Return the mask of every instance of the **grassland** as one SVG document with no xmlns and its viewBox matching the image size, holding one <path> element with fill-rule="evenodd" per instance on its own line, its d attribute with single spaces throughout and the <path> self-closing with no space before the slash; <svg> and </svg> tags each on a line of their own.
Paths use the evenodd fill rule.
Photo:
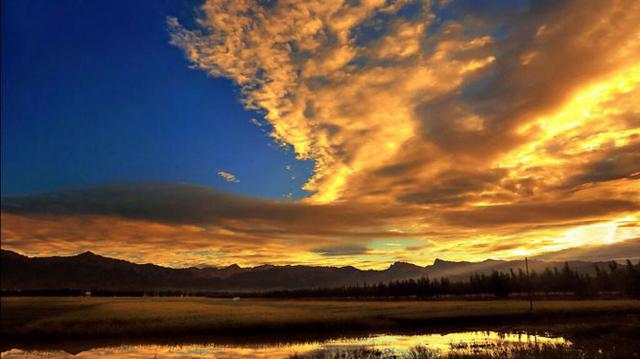
<svg viewBox="0 0 640 359">
<path fill-rule="evenodd" d="M 539 327 L 544 324 L 543 330 L 555 322 L 556 327 L 567 323 L 591 321 L 601 325 L 607 317 L 611 323 L 625 323 L 640 316 L 640 300 L 588 301 L 543 301 L 535 303 L 534 312 L 529 314 L 528 302 L 514 300 L 492 301 L 317 301 L 295 300 L 249 300 L 233 301 L 226 299 L 194 298 L 20 298 L 6 297 L 1 300 L 1 323 L 2 337 L 6 339 L 70 338 L 165 337 L 181 337 L 203 335 L 284 335 L 307 333 L 336 333 L 362 330 L 406 330 L 413 328 L 440 330 L 487 327 L 493 329 L 501 325 Z"/>
</svg>

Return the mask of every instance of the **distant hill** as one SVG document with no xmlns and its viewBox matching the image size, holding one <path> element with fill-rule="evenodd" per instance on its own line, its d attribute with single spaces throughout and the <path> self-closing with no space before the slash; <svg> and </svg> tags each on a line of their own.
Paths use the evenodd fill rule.
<svg viewBox="0 0 640 359">
<path fill-rule="evenodd" d="M 67 257 L 27 257 L 8 250 L 0 250 L 1 280 L 0 289 L 5 290 L 55 290 L 62 289 L 85 290 L 123 290 L 142 291 L 165 290 L 222 291 L 261 291 L 287 289 L 327 288 L 351 285 L 372 284 L 427 276 L 431 278 L 445 277 L 455 281 L 466 281 L 471 274 L 517 271 L 524 268 L 524 261 L 487 260 L 482 262 L 455 262 L 436 259 L 433 264 L 423 267 L 404 262 L 397 262 L 383 270 L 361 270 L 354 267 L 284 266 L 265 265 L 249 268 L 233 265 L 221 268 L 205 266 L 178 269 L 149 264 L 138 264 L 102 256 L 89 252 Z M 596 265 L 604 268 L 608 263 L 568 262 L 571 268 L 580 273 L 594 273 Z M 529 262 L 530 270 L 541 272 L 546 268 L 561 268 L 565 262 L 548 262 L 533 260 Z"/>
</svg>

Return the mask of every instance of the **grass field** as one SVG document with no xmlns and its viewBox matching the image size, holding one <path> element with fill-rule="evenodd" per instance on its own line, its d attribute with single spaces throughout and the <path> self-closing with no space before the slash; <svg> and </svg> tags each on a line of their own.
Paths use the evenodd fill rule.
<svg viewBox="0 0 640 359">
<path fill-rule="evenodd" d="M 240 300 L 197 298 L 22 298 L 6 297 L 1 300 L 1 329 L 3 338 L 62 338 L 151 337 L 200 335 L 271 334 L 338 332 L 352 330 L 378 330 L 418 328 L 442 329 L 447 327 L 484 326 L 491 327 L 503 324 L 556 323 L 560 325 L 570 319 L 581 321 L 598 321 L 606 316 L 620 318 L 640 315 L 640 300 L 587 301 L 536 301 L 533 314 L 528 313 L 528 302 L 512 300 L 496 301 L 316 301 L 294 300 Z M 616 319 L 619 323 L 625 319 Z"/>
</svg>

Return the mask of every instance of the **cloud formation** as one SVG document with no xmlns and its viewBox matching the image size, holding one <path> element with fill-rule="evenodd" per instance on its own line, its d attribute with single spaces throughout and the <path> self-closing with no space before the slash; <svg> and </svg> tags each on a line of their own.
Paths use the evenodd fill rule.
<svg viewBox="0 0 640 359">
<path fill-rule="evenodd" d="M 637 218 L 616 219 L 620 213 L 632 213 L 637 210 L 633 201 L 575 201 L 506 207 L 488 206 L 485 212 L 460 213 L 456 210 L 425 211 L 419 206 L 408 205 L 401 207 L 377 203 L 342 202 L 329 204 L 311 204 L 299 202 L 266 200 L 218 192 L 206 187 L 181 184 L 141 183 L 113 185 L 88 189 L 18 197 L 2 198 L 2 247 L 34 255 L 60 255 L 90 250 L 107 255 L 177 266 L 186 266 L 195 263 L 258 265 L 263 263 L 357 265 L 363 267 L 383 267 L 398 259 L 427 264 L 434 258 L 467 259 L 494 257 L 508 258 L 525 254 L 559 250 L 579 245 L 612 244 L 638 235 Z"/>
<path fill-rule="evenodd" d="M 639 5 L 632 0 L 547 2 L 534 0 L 522 8 L 506 5 L 489 12 L 463 1 L 368 1 L 364 2 L 278 1 L 266 6 L 254 1 L 210 1 L 203 5 L 198 29 L 188 30 L 171 18 L 172 43 L 184 49 L 193 65 L 215 76 L 229 77 L 242 88 L 246 107 L 264 110 L 275 140 L 291 146 L 299 157 L 316 161 L 315 173 L 304 188 L 313 192 L 308 202 L 323 203 L 344 200 L 391 200 L 429 204 L 504 204 L 505 198 L 550 193 L 550 187 L 594 177 L 616 179 L 637 171 L 635 149 L 625 158 L 611 158 L 626 147 L 638 145 L 638 99 L 640 31 L 634 15 L 640 14 Z M 443 8 L 458 14 L 450 19 L 442 18 Z M 583 165 L 565 172 L 570 163 Z M 402 168 L 402 173 L 379 175 Z M 584 171 L 607 171 L 595 175 Z"/>
<path fill-rule="evenodd" d="M 546 253 L 535 258 L 537 259 L 555 261 L 569 261 L 574 260 L 599 261 L 605 261 L 612 260 L 623 261 L 628 260 L 637 261 L 640 257 L 640 238 L 634 238 L 612 244 L 606 245 L 587 246 L 567 249 L 554 252 Z"/>
<path fill-rule="evenodd" d="M 239 183 L 240 181 L 234 174 L 224 171 L 219 171 L 218 174 L 220 176 L 226 181 L 232 183 Z"/>
<path fill-rule="evenodd" d="M 184 28 L 174 17 L 168 20 L 172 44 L 183 49 L 192 66 L 216 77 L 229 78 L 240 87 L 246 108 L 262 111 L 274 141 L 293 150 L 299 158 L 315 161 L 314 174 L 304 186 L 311 196 L 299 202 L 280 202 L 230 195 L 195 186 L 121 186 L 3 201 L 3 242 L 15 248 L 68 248 L 90 227 L 122 222 L 120 242 L 129 228 L 141 253 L 152 253 L 143 244 L 160 241 L 168 248 L 179 248 L 177 236 L 186 248 L 216 251 L 215 261 L 258 264 L 262 262 L 382 265 L 399 258 L 425 264 L 437 256 L 452 259 L 502 258 L 562 250 L 583 245 L 608 245 L 640 236 L 636 223 L 640 215 L 640 27 L 640 2 L 633 0 L 593 0 L 498 2 L 487 8 L 471 1 L 385 1 L 207 0 L 201 8 L 195 29 Z M 234 175 L 220 171 L 225 180 L 237 181 Z M 60 240 L 45 243 L 43 233 Z"/>
</svg>

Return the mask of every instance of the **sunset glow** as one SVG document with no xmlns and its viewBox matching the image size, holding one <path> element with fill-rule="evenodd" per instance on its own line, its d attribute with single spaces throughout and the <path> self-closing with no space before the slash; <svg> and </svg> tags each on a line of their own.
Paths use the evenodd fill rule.
<svg viewBox="0 0 640 359">
<path fill-rule="evenodd" d="M 296 1 L 208 0 L 183 14 L 164 14 L 158 24 L 162 42 L 184 75 L 174 75 L 168 64 L 147 77 L 171 81 L 184 76 L 197 85 L 177 84 L 167 99 L 190 98 L 170 109 L 164 102 L 132 93 L 129 105 L 117 105 L 103 125 L 92 111 L 107 113 L 100 106 L 73 99 L 95 90 L 107 102 L 118 92 L 73 79 L 59 98 L 50 94 L 37 95 L 51 112 L 69 102 L 72 109 L 49 121 L 42 117 L 42 133 L 27 129 L 37 123 L 18 105 L 28 100 L 13 100 L 11 90 L 19 91 L 23 79 L 4 76 L 11 63 L 3 61 L 3 138 L 2 248 L 33 256 L 70 255 L 88 250 L 107 256 L 174 267 L 279 264 L 384 268 L 399 260 L 427 266 L 437 258 L 472 261 L 515 258 L 596 259 L 640 258 L 640 2 L 635 0 L 534 2 L 501 2 L 489 10 L 464 1 Z M 142 51 L 143 58 L 128 70 L 120 89 L 138 85 L 128 77 L 153 67 L 153 50 Z M 59 127 L 68 118 L 77 118 L 79 124 L 95 121 L 96 135 Z M 31 143 L 58 135 L 59 152 Z M 16 58 L 33 56 L 15 44 Z M 214 94 L 203 90 L 209 84 L 223 90 Z M 39 177 L 45 178 L 53 185 L 39 186 Z M 185 132 L 170 130 L 175 121 Z M 211 100 L 213 111 L 201 113 Z M 40 85 L 35 74 L 29 85 Z M 198 127 L 215 122 L 216 128 Z M 56 168 L 47 166 L 56 157 Z"/>
</svg>

